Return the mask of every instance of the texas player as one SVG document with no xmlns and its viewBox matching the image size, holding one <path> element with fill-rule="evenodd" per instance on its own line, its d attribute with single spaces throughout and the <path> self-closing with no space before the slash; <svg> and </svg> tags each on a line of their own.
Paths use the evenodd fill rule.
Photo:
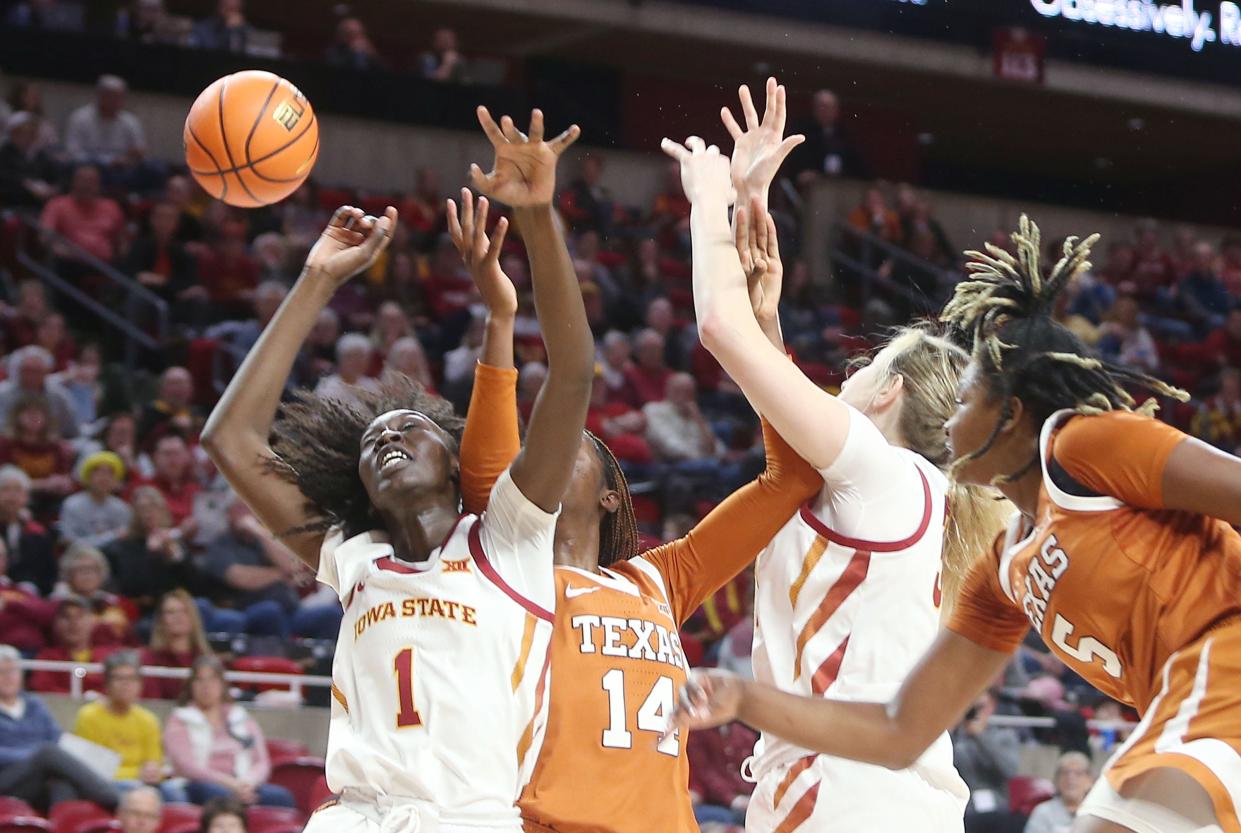
<svg viewBox="0 0 1241 833">
<path fill-rule="evenodd" d="M 1064 256 L 1045 278 L 1039 268 L 1039 230 L 1023 216 L 1015 241 L 1017 257 L 988 245 L 988 254 L 970 253 L 972 278 L 959 286 L 943 317 L 975 334 L 974 355 L 959 388 L 957 412 L 947 426 L 960 480 L 996 483 L 1021 511 L 969 575 L 947 629 L 888 704 L 805 700 L 714 674 L 693 682 L 678 711 L 678 724 L 698 727 L 737 718 L 831 754 L 900 767 L 957 719 L 1004 666 L 1032 624 L 1064 663 L 1099 689 L 1137 708 L 1142 722 L 1116 753 L 1079 810 L 1074 833 L 1241 833 L 1241 534 L 1241 462 L 1132 409 L 1136 402 L 1125 388 L 1139 387 L 1179 399 L 1185 395 L 1144 374 L 1089 358 L 1082 343 L 1050 317 L 1056 296 L 1083 270 L 1093 239 L 1066 241 Z"/>
<path fill-rule="evenodd" d="M 677 629 L 702 601 L 751 562 L 769 539 L 822 484 L 822 479 L 764 424 L 767 472 L 726 499 L 685 537 L 639 555 L 636 523 L 625 479 L 607 446 L 592 434 L 583 438 L 572 480 L 564 496 L 555 538 L 557 601 L 551 648 L 550 709 L 543 746 L 519 805 L 527 831 L 645 833 L 654 830 L 688 833 L 698 830 L 689 796 L 687 755 L 682 737 L 664 734 L 687 669 Z M 449 228 L 486 301 L 488 316 L 484 350 L 476 375 L 462 447 L 462 489 L 468 510 L 481 510 L 496 479 L 520 449 L 512 359 L 511 322 L 516 310 L 516 292 L 498 267 L 498 241 L 485 238 L 485 213 L 476 219 L 469 191 L 463 191 L 460 223 L 452 200 L 448 205 Z"/>
</svg>

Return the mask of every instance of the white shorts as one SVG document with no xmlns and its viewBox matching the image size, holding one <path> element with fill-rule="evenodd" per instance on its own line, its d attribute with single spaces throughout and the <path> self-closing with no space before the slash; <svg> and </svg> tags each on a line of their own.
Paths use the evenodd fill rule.
<svg viewBox="0 0 1241 833">
<path fill-rule="evenodd" d="M 1166 769 L 1155 769 L 1135 776 L 1124 785 L 1125 795 L 1117 793 L 1105 776 L 1101 776 L 1084 800 L 1078 812 L 1078 816 L 1092 816 L 1124 826 L 1137 833 L 1223 833 L 1217 822 L 1210 798 L 1204 790 L 1186 792 L 1184 780 L 1189 777 Z"/>
<path fill-rule="evenodd" d="M 521 822 L 502 822 L 495 825 L 464 825 L 448 823 L 438 819 L 433 809 L 428 812 L 418 804 L 409 802 L 390 802 L 390 806 L 384 807 L 364 802 L 347 800 L 336 803 L 328 803 L 313 813 L 302 833 L 522 833 Z"/>
<path fill-rule="evenodd" d="M 800 833 L 911 833 L 963 833 L 963 819 L 969 793 L 961 783 L 961 795 L 934 785 L 914 770 L 891 770 L 882 767 L 825 756 L 810 756 L 767 772 L 758 780 L 747 811 L 745 833 L 771 833 L 778 829 Z"/>
</svg>

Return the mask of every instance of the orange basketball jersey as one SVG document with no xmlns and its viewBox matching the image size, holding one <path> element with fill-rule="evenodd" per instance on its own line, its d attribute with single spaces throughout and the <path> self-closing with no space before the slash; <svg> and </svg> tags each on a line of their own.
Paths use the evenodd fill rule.
<svg viewBox="0 0 1241 833">
<path fill-rule="evenodd" d="M 1031 624 L 1060 659 L 1103 693 L 1137 707 L 1144 721 L 1109 764 L 1106 774 L 1118 790 L 1128 778 L 1155 767 L 1170 766 L 1186 770 L 1211 793 L 1223 829 L 1238 833 L 1237 809 L 1241 807 L 1241 535 L 1219 519 L 1163 508 L 1162 475 L 1169 454 L 1186 435 L 1152 419 L 1125 412 L 1085 417 L 1062 411 L 1049 419 L 1041 435 L 1043 482 L 1034 526 L 1017 516 L 991 552 L 972 569 L 948 627 L 993 650 L 1015 651 Z"/>
</svg>

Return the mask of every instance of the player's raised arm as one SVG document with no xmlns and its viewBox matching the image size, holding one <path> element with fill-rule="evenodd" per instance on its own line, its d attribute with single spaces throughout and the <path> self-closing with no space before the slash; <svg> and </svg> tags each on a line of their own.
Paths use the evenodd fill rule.
<svg viewBox="0 0 1241 833">
<path fill-rule="evenodd" d="M 272 473 L 270 462 L 277 457 L 268 440 L 284 388 L 299 351 L 321 312 L 341 285 L 371 264 L 389 241 L 398 215 L 392 207 L 380 218 L 366 217 L 360 209 L 346 206 L 338 210 L 309 254 L 301 276 L 232 379 L 201 434 L 201 444 L 225 478 L 267 528 L 280 535 L 316 520 L 305 513 L 306 498 L 298 488 Z M 310 566 L 317 566 L 323 533 L 290 534 L 284 543 Z"/>
<path fill-rule="evenodd" d="M 839 455 L 848 434 L 851 409 L 810 381 L 766 336 L 755 318 L 748 284 L 729 223 L 728 209 L 734 194 L 727 157 L 698 137 L 690 137 L 686 147 L 665 138 L 662 146 L 669 155 L 680 161 L 684 190 L 691 203 L 691 221 L 694 299 L 701 340 L 745 393 L 751 403 L 807 462 L 821 470 L 829 467 Z"/>
<path fill-rule="evenodd" d="M 525 446 L 511 467 L 512 480 L 529 500 L 546 511 L 556 511 L 570 478 L 582 436 L 593 378 L 594 347 L 577 279 L 558 220 L 553 213 L 556 165 L 562 153 L 581 135 L 576 125 L 549 141 L 544 140 L 543 114 L 538 110 L 532 112 L 529 135 L 522 134 L 507 115 L 497 125 L 485 108 L 479 107 L 479 119 L 496 152 L 494 169 L 486 174 L 476 165 L 471 166 L 472 185 L 478 190 L 513 207 L 515 220 L 530 257 L 535 304 L 548 354 L 548 376 L 537 398 L 528 427 Z"/>
<path fill-rule="evenodd" d="M 766 81 L 765 109 L 760 122 L 748 85 L 741 85 L 738 91 L 744 129 L 727 107 L 721 109 L 721 120 L 735 142 L 731 158 L 730 171 L 738 205 L 749 205 L 754 198 L 764 211 L 767 207 L 769 189 L 781 165 L 790 152 L 805 141 L 805 136 L 800 134 L 784 137 L 787 113 L 785 88 L 772 77 Z"/>
<path fill-rule="evenodd" d="M 490 207 L 487 197 L 479 197 L 476 208 L 472 192 L 467 188 L 462 188 L 460 210 L 452 199 L 446 200 L 446 214 L 450 236 L 481 295 L 486 311 L 486 319 L 480 363 L 495 368 L 514 368 L 513 338 L 518 302 L 516 288 L 498 264 L 508 228 L 508 218 L 500 217 L 490 238 L 486 230 Z"/>
</svg>

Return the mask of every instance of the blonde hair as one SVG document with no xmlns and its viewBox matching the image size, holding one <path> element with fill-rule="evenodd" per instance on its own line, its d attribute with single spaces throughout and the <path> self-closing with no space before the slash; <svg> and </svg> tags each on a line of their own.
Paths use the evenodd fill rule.
<svg viewBox="0 0 1241 833">
<path fill-rule="evenodd" d="M 898 427 L 906 446 L 943 471 L 949 469 L 950 457 L 944 425 L 956 410 L 956 391 L 958 380 L 970 357 L 966 350 L 943 336 L 933 324 L 925 323 L 898 329 L 873 360 L 883 383 L 899 375 L 903 391 Z M 943 536 L 941 589 L 945 614 L 950 609 L 966 573 L 977 558 L 986 553 L 1014 508 L 992 488 L 961 484 L 953 481 L 948 491 Z"/>
<path fill-rule="evenodd" d="M 131 517 L 129 532 L 131 537 L 146 537 L 152 530 L 146 528 L 138 510 L 138 503 L 145 499 L 149 499 L 157 503 L 163 516 L 163 523 L 170 528 L 172 524 L 172 516 L 166 499 L 156 486 L 142 486 L 135 489 L 130 499 L 130 503 L 134 510 Z"/>
<path fill-rule="evenodd" d="M 206 637 L 198 607 L 188 592 L 179 588 L 168 592 L 161 597 L 153 624 L 149 646 L 154 651 L 170 650 L 170 642 L 163 623 L 163 609 L 168 600 L 179 600 L 185 607 L 191 622 L 191 631 L 190 639 L 194 652 L 197 656 L 210 655 L 212 651 Z"/>
<path fill-rule="evenodd" d="M 61 581 L 68 583 L 71 571 L 81 565 L 92 564 L 100 568 L 102 572 L 102 583 L 106 584 L 110 578 L 110 566 L 106 558 L 99 549 L 84 543 L 78 542 L 73 544 L 63 553 L 58 562 L 59 576 Z"/>
</svg>

